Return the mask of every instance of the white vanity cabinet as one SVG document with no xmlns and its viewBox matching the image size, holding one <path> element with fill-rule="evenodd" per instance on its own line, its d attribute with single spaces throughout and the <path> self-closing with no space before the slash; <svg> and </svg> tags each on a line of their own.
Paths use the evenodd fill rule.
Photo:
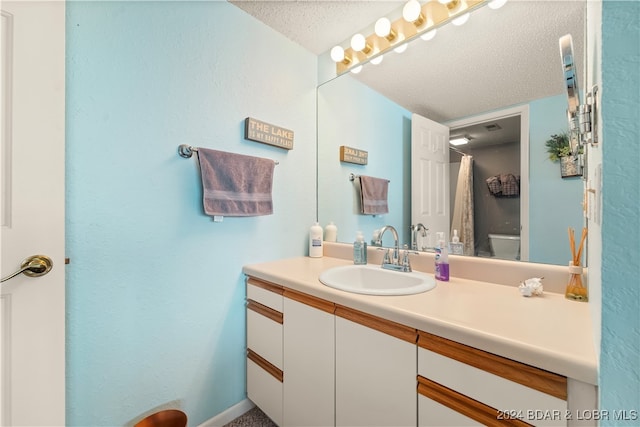
<svg viewBox="0 0 640 427">
<path fill-rule="evenodd" d="M 284 426 L 318 426 L 325 427 L 334 425 L 334 357 L 335 353 L 334 340 L 334 304 L 323 300 L 287 289 L 285 289 L 284 296 L 284 389 L 283 416 Z"/>
<path fill-rule="evenodd" d="M 559 375 L 489 353 L 424 332 L 419 332 L 418 349 L 418 374 L 419 426 L 474 425 L 513 425 L 517 426 L 534 425 L 567 425 L 567 378 Z"/>
<path fill-rule="evenodd" d="M 595 421 L 580 414 L 593 414 L 597 407 L 597 387 L 592 385 L 481 350 L 361 311 L 249 276 L 247 283 L 247 396 L 279 426 L 406 426 L 541 425 L 595 425 Z"/>
<path fill-rule="evenodd" d="M 336 426 L 416 426 L 416 330 L 405 326 L 338 305 L 336 311 L 335 345 L 336 381 Z"/>
<path fill-rule="evenodd" d="M 283 287 L 255 279 L 249 278 L 247 282 L 247 393 L 249 398 L 278 425 L 282 425 L 283 415 L 283 298 Z"/>
</svg>

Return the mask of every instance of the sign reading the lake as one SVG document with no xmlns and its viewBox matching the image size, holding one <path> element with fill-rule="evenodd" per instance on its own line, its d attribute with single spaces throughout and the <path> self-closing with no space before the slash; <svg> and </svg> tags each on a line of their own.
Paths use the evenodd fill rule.
<svg viewBox="0 0 640 427">
<path fill-rule="evenodd" d="M 368 152 L 366 151 L 353 148 L 345 146 L 340 146 L 340 161 L 345 162 L 363 165 L 366 165 L 368 162 Z"/>
<path fill-rule="evenodd" d="M 290 150 L 293 149 L 294 132 L 290 130 L 248 117 L 245 120 L 245 139 L 257 142 L 263 143 Z"/>
</svg>

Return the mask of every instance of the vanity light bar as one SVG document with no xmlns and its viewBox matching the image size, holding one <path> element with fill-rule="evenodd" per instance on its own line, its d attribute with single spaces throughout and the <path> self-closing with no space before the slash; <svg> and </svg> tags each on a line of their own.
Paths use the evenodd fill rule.
<svg viewBox="0 0 640 427">
<path fill-rule="evenodd" d="M 364 37 L 366 48 L 358 51 L 349 46 L 345 48 L 337 45 L 332 51 L 332 58 L 336 63 L 336 71 L 338 76 L 366 62 L 383 54 L 390 49 L 395 49 L 421 35 L 429 32 L 452 21 L 456 18 L 469 13 L 487 4 L 489 0 L 455 0 L 442 2 L 438 0 L 430 0 L 420 6 L 421 13 L 418 15 L 424 19 L 418 19 L 413 22 L 409 22 L 402 17 L 392 22 L 389 33 L 383 36 L 378 35 L 374 32 Z M 333 52 L 339 50 L 342 55 L 334 56 Z M 453 10 L 449 7 L 452 3 L 456 6 Z"/>
</svg>

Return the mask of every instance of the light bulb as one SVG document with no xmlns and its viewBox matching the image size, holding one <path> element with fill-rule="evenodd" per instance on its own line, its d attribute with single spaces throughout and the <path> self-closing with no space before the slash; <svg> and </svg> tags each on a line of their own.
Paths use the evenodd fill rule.
<svg viewBox="0 0 640 427">
<path fill-rule="evenodd" d="M 345 54 L 344 49 L 340 46 L 336 46 L 331 49 L 330 53 L 331 59 L 335 62 L 342 62 L 345 58 Z"/>
<path fill-rule="evenodd" d="M 383 55 L 379 55 L 374 58 L 371 59 L 370 62 L 375 65 L 376 65 L 380 64 L 383 60 L 384 56 Z"/>
<path fill-rule="evenodd" d="M 421 6 L 418 0 L 409 0 L 403 8 L 403 17 L 405 21 L 413 23 L 416 26 L 421 26 L 424 22 L 424 16 L 422 13 Z"/>
<path fill-rule="evenodd" d="M 385 37 L 389 35 L 391 31 L 391 23 L 389 19 L 385 17 L 378 19 L 375 24 L 375 33 L 380 37 Z"/>
<path fill-rule="evenodd" d="M 507 1 L 508 0 L 492 0 L 488 2 L 488 4 L 489 8 L 494 9 L 498 9 L 505 5 Z"/>
<path fill-rule="evenodd" d="M 358 52 L 361 51 L 365 48 L 366 42 L 365 38 L 361 33 L 360 35 L 359 33 L 354 35 L 351 39 L 351 46 L 353 50 Z"/>
<path fill-rule="evenodd" d="M 455 18 L 451 21 L 453 25 L 460 26 L 466 23 L 468 20 L 470 16 L 469 12 L 464 14 L 459 16 Z"/>
<path fill-rule="evenodd" d="M 395 52 L 398 53 L 402 53 L 407 50 L 408 44 L 406 42 L 402 44 L 395 48 L 394 49 Z"/>
<path fill-rule="evenodd" d="M 360 73 L 362 71 L 363 67 L 362 65 L 358 65 L 358 66 L 351 69 L 351 73 L 356 74 Z"/>
<path fill-rule="evenodd" d="M 436 29 L 432 29 L 432 30 L 426 32 L 421 35 L 420 38 L 425 41 L 428 41 L 433 39 L 436 35 L 437 31 Z"/>
</svg>

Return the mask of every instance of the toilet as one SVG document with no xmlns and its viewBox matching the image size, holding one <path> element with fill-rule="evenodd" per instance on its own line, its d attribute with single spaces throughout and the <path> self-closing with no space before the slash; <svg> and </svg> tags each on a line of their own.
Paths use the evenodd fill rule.
<svg viewBox="0 0 640 427">
<path fill-rule="evenodd" d="M 489 234 L 489 240 L 492 253 L 492 257 L 511 260 L 520 260 L 520 235 L 493 234 Z"/>
</svg>

